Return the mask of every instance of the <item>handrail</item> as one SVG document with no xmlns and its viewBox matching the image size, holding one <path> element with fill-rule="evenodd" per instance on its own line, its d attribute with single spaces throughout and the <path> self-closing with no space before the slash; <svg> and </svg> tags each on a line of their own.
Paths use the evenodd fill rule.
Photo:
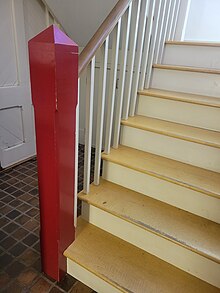
<svg viewBox="0 0 220 293">
<path fill-rule="evenodd" d="M 90 40 L 79 56 L 79 67 L 78 71 L 79 77 L 81 74 L 95 55 L 98 49 L 101 47 L 105 40 L 112 31 L 116 25 L 118 21 L 123 15 L 124 13 L 127 9 L 129 5 L 133 0 L 119 0 L 107 17 L 100 26 L 96 32 Z"/>
</svg>

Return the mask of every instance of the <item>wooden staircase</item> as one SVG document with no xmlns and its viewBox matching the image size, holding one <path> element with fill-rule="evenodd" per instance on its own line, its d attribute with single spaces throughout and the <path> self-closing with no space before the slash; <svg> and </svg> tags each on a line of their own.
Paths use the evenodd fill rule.
<svg viewBox="0 0 220 293">
<path fill-rule="evenodd" d="M 117 149 L 111 149 L 110 154 L 102 153 L 103 167 L 102 178 L 98 186 L 92 184 L 89 194 L 80 193 L 79 198 L 83 201 L 82 215 L 78 220 L 76 240 L 65 252 L 68 262 L 68 272 L 73 276 L 100 293 L 127 292 L 139 293 L 152 292 L 202 292 L 206 293 L 220 292 L 220 134 L 220 101 L 218 97 L 220 93 L 219 68 L 209 68 L 209 61 L 202 60 L 204 68 L 198 68 L 193 64 L 190 47 L 195 52 L 201 48 L 205 51 L 220 50 L 220 45 L 174 42 L 168 42 L 165 49 L 163 64 L 153 66 L 153 74 L 150 88 L 139 92 L 135 116 L 121 121 L 120 144 Z M 179 46 L 186 48 L 189 54 L 173 66 L 169 51 L 180 50 Z M 217 64 L 215 59 L 212 64 Z"/>
</svg>

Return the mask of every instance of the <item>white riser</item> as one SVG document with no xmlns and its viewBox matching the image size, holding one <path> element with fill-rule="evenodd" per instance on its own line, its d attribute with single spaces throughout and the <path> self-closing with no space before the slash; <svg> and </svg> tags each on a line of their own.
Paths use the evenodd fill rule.
<svg viewBox="0 0 220 293">
<path fill-rule="evenodd" d="M 138 99 L 137 114 L 140 115 L 156 118 L 170 121 L 203 128 L 213 130 L 220 131 L 220 108 L 217 108 L 200 105 L 195 104 L 176 101 L 154 97 L 140 95 Z"/>
<path fill-rule="evenodd" d="M 181 45 L 175 45 L 167 44 L 165 47 L 164 55 L 162 64 L 173 65 L 177 65 L 197 67 L 204 68 L 216 69 L 220 69 L 220 47 L 199 46 Z"/>
<path fill-rule="evenodd" d="M 104 293 L 120 293 L 121 291 L 93 273 L 76 263 L 69 259 L 67 259 L 67 273 L 74 277 L 76 279 L 80 281 L 97 292 Z"/>
<path fill-rule="evenodd" d="M 220 273 L 220 266 L 216 263 L 200 255 L 177 244 L 139 227 L 133 224 L 93 206 L 83 202 L 83 210 L 82 214 L 85 219 L 92 224 L 146 251 L 175 266 L 215 286 L 220 287 L 220 281 L 219 277 Z"/>
<path fill-rule="evenodd" d="M 163 135 L 156 133 L 122 125 L 121 130 L 121 144 L 127 146 L 144 151 L 156 154 L 165 157 L 203 168 L 217 172 L 220 172 L 220 149 L 180 139 Z"/>
<path fill-rule="evenodd" d="M 132 169 L 121 166 L 108 161 L 103 161 L 103 178 L 107 180 L 130 189 L 146 195 L 179 208 L 200 216 L 206 218 L 215 222 L 220 223 L 220 200 L 217 198 L 184 187 L 161 179 L 156 177 L 145 174 Z"/>
<path fill-rule="evenodd" d="M 190 93 L 210 96 L 219 97 L 220 95 L 220 75 L 216 74 L 212 74 L 192 72 L 175 70 L 162 69 L 154 68 L 153 71 L 151 86 L 153 88 L 173 91 Z"/>
</svg>

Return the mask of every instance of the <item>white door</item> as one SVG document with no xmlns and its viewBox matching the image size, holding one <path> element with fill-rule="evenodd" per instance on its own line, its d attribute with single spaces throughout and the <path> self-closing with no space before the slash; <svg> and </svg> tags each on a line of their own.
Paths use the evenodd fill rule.
<svg viewBox="0 0 220 293">
<path fill-rule="evenodd" d="M 29 79 L 29 74 L 26 42 L 25 37 L 24 17 L 23 8 L 23 0 L 0 0 L 0 86 L 0 163 L 2 168 L 7 167 L 32 156 L 35 154 L 35 141 L 33 115 L 33 109 L 31 99 Z"/>
</svg>

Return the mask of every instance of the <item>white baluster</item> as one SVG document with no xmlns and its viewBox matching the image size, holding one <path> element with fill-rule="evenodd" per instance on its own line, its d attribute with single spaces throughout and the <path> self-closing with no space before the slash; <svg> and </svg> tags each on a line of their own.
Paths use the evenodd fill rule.
<svg viewBox="0 0 220 293">
<path fill-rule="evenodd" d="M 74 223 L 76 228 L 77 222 L 77 207 L 78 195 L 77 197 L 78 191 L 78 157 L 79 151 L 78 153 L 79 143 L 79 106 L 80 88 L 80 78 L 78 78 L 78 103 L 76 109 L 76 124 L 75 141 L 75 174 L 74 191 Z"/>
<path fill-rule="evenodd" d="M 174 19 L 175 9 L 177 0 L 172 0 L 171 7 L 171 11 L 168 23 L 168 27 L 166 37 L 166 41 L 169 41 L 171 37 L 171 33 Z"/>
<path fill-rule="evenodd" d="M 154 58 L 153 62 L 156 63 L 158 62 L 159 50 L 161 41 L 163 25 L 164 25 L 165 11 L 167 0 L 163 0 L 161 3 L 160 15 L 159 16 L 158 30 L 156 36 L 156 43 L 155 47 Z"/>
<path fill-rule="evenodd" d="M 118 95 L 116 105 L 116 110 L 114 122 L 113 146 L 113 148 L 118 148 L 119 141 L 120 127 L 121 122 L 122 106 L 124 93 L 125 83 L 126 66 L 127 60 L 128 44 L 130 32 L 131 15 L 132 7 L 132 1 L 129 6 L 128 10 L 125 14 L 122 20 L 123 23 L 122 28 L 123 33 L 122 38 L 122 45 L 120 57 L 120 69 L 119 80 Z"/>
<path fill-rule="evenodd" d="M 157 63 L 161 64 L 163 56 L 165 41 L 166 41 L 166 37 L 168 25 L 169 17 L 170 19 L 171 0 L 167 0 L 166 6 L 165 9 L 165 16 L 163 24 L 161 38 L 159 48 L 158 58 Z"/>
<path fill-rule="evenodd" d="M 92 132 L 93 112 L 94 90 L 95 66 L 95 58 L 94 56 L 87 70 L 86 85 L 86 106 L 85 115 L 86 119 L 85 128 L 85 140 L 84 161 L 84 176 L 83 189 L 84 193 L 88 194 L 89 192 L 90 179 L 91 159 L 91 154 Z"/>
<path fill-rule="evenodd" d="M 131 98 L 129 114 L 130 116 L 134 116 L 136 104 L 138 87 L 140 74 L 140 70 L 142 57 L 144 40 L 146 27 L 147 15 L 148 10 L 149 6 L 149 0 L 143 2 L 140 20 L 140 25 L 139 25 L 141 29 L 139 31 L 138 41 L 136 54 L 136 58 L 134 74 L 133 78 L 131 94 Z"/>
<path fill-rule="evenodd" d="M 160 11 L 162 7 L 162 0 L 157 0 L 156 3 L 155 8 L 155 12 L 153 25 L 151 43 L 150 48 L 148 61 L 147 65 L 146 76 L 145 84 L 145 88 L 149 88 L 151 79 L 152 68 L 154 55 L 154 52 L 156 44 L 156 38 L 158 30 L 159 22 Z"/>
<path fill-rule="evenodd" d="M 127 66 L 127 73 L 125 85 L 124 98 L 122 114 L 122 118 L 127 120 L 129 111 L 132 82 L 133 75 L 135 56 L 137 39 L 138 31 L 139 20 L 140 14 L 141 0 L 138 0 L 133 3 L 132 15 L 131 20 L 131 27 L 129 44 L 129 48 Z"/>
<path fill-rule="evenodd" d="M 174 40 L 176 28 L 177 24 L 178 18 L 180 7 L 180 0 L 177 0 L 175 10 L 173 24 L 171 34 L 171 38 L 169 39 Z"/>
<path fill-rule="evenodd" d="M 100 181 L 100 177 L 101 155 L 102 147 L 103 133 L 103 129 L 104 111 L 106 92 L 107 67 L 108 58 L 109 38 L 108 36 L 107 38 L 100 50 L 101 51 L 100 58 L 100 65 L 99 82 L 98 103 L 97 110 L 97 114 L 96 139 L 95 160 L 94 181 L 94 185 L 98 185 Z"/>
<path fill-rule="evenodd" d="M 120 39 L 121 23 L 121 19 L 120 19 L 117 24 L 113 32 L 112 52 L 111 61 L 111 70 L 110 74 L 109 91 L 107 98 L 107 116 L 106 125 L 105 144 L 104 151 L 107 155 L 110 151 L 111 140 L 112 134 L 113 115 L 114 107 L 115 96 L 116 86 L 117 73 L 118 61 L 119 45 Z"/>
<path fill-rule="evenodd" d="M 145 36 L 145 40 L 143 54 L 141 65 L 141 74 L 139 84 L 139 89 L 143 90 L 145 81 L 146 71 L 147 67 L 147 63 L 149 56 L 150 47 L 150 43 L 152 35 L 153 21 L 154 17 L 155 5 L 155 0 L 151 0 L 150 2 L 148 19 L 147 22 L 147 27 Z"/>
</svg>

